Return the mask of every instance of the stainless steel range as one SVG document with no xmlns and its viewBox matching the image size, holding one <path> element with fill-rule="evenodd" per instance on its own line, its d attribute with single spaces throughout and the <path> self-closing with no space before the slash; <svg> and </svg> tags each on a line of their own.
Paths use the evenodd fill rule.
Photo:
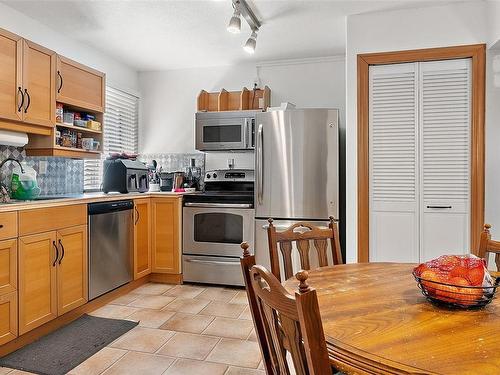
<svg viewBox="0 0 500 375">
<path fill-rule="evenodd" d="M 203 193 L 184 196 L 183 221 L 183 281 L 229 285 L 244 285 L 239 260 L 242 252 L 240 246 L 241 242 L 246 241 L 253 247 L 254 237 L 254 170 L 219 170 L 207 171 L 204 179 L 205 189 Z"/>
</svg>

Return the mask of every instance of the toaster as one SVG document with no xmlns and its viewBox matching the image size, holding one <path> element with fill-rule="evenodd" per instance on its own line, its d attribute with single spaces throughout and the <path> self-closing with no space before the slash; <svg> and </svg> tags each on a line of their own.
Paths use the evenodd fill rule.
<svg viewBox="0 0 500 375">
<path fill-rule="evenodd" d="M 124 193 L 137 192 L 147 192 L 149 189 L 148 168 L 142 163 L 136 160 L 124 159 L 112 159 L 108 160 L 104 160 L 103 169 L 103 193 L 116 192 Z"/>
</svg>

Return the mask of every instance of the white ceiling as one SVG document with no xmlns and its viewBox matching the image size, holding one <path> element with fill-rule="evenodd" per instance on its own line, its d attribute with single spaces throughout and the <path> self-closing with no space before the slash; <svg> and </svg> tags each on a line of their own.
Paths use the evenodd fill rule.
<svg viewBox="0 0 500 375">
<path fill-rule="evenodd" d="M 247 23 L 242 22 L 242 34 L 231 34 L 226 31 L 226 25 L 233 12 L 230 0 L 219 0 L 193 1 L 187 0 L 139 1 L 79 0 L 73 1 L 1 0 L 7 5 L 72 38 L 103 51 L 120 61 L 140 71 L 158 70 L 236 64 L 242 62 L 325 56 L 343 54 L 345 47 L 345 15 L 400 8 L 436 5 L 436 0 L 404 0 L 368 1 L 352 0 L 348 1 L 326 0 L 321 1 L 269 0 L 250 0 L 251 5 L 263 23 L 257 41 L 257 49 L 255 55 L 249 55 L 241 49 L 250 33 Z"/>
</svg>

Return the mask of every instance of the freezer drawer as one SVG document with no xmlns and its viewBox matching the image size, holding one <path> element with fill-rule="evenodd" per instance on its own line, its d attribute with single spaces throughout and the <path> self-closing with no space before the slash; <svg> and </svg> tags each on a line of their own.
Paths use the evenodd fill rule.
<svg viewBox="0 0 500 375">
<path fill-rule="evenodd" d="M 220 257 L 200 256 L 183 255 L 183 281 L 194 282 L 216 284 L 239 286 L 244 286 L 244 283 L 239 258 Z"/>
</svg>

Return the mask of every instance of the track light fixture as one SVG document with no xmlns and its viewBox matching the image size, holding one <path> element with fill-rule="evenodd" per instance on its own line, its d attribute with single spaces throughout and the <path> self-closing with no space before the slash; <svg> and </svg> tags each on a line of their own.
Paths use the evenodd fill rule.
<svg viewBox="0 0 500 375">
<path fill-rule="evenodd" d="M 255 52 L 256 45 L 257 31 L 259 30 L 253 30 L 251 35 L 247 40 L 243 48 L 247 53 L 252 54 Z"/>
<path fill-rule="evenodd" d="M 232 33 L 240 33 L 241 29 L 241 23 L 240 12 L 237 7 L 235 7 L 234 12 L 227 27 L 227 30 Z"/>
<path fill-rule="evenodd" d="M 252 10 L 246 0 L 232 0 L 234 11 L 232 16 L 227 27 L 227 30 L 232 33 L 241 33 L 241 15 L 248 24 L 252 32 L 251 36 L 248 39 L 243 47 L 245 51 L 251 54 L 255 53 L 257 33 L 261 26 L 261 22 L 257 18 Z"/>
</svg>

